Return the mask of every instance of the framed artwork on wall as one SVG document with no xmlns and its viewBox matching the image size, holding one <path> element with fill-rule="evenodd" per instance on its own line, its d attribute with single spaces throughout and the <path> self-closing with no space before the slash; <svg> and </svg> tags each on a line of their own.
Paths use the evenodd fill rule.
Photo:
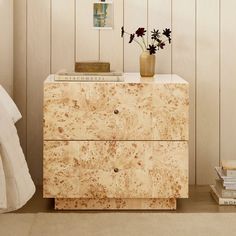
<svg viewBox="0 0 236 236">
<path fill-rule="evenodd" d="M 96 29 L 112 29 L 113 27 L 113 14 L 114 16 L 113 9 L 113 2 L 111 1 L 95 1 L 93 4 L 93 27 Z"/>
</svg>

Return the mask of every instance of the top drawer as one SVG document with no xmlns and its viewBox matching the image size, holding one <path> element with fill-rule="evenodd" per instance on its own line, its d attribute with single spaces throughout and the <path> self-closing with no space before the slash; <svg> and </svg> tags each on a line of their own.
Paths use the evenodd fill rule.
<svg viewBox="0 0 236 236">
<path fill-rule="evenodd" d="M 188 84 L 177 84 L 127 83 L 71 83 L 45 83 L 44 92 L 44 139 L 47 140 L 188 140 L 188 111 L 189 107 L 188 90 Z"/>
</svg>

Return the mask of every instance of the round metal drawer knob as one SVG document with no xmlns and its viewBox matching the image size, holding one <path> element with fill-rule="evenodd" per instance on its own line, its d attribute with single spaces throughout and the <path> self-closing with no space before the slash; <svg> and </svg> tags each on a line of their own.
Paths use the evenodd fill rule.
<svg viewBox="0 0 236 236">
<path fill-rule="evenodd" d="M 119 114 L 119 110 L 115 109 L 117 110 L 114 110 L 114 114 Z"/>
<path fill-rule="evenodd" d="M 116 167 L 114 170 L 115 173 L 118 173 L 119 171 L 118 167 L 117 169 Z"/>
</svg>

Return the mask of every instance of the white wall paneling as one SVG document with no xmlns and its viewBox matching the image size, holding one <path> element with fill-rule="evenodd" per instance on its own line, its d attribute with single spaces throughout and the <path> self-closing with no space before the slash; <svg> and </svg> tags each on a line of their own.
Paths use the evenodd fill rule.
<svg viewBox="0 0 236 236">
<path fill-rule="evenodd" d="M 113 0 L 114 6 L 114 29 L 112 30 L 101 30 L 100 33 L 100 60 L 103 61 L 109 61 L 111 64 L 111 70 L 123 71 L 123 41 L 121 37 L 121 28 L 123 25 L 123 9 L 124 5 L 123 4 L 123 0 Z"/>
<path fill-rule="evenodd" d="M 139 27 L 143 27 L 147 29 L 148 18 L 147 13 L 148 15 L 148 1 L 146 0 L 139 1 L 135 0 L 125 0 L 124 3 L 124 26 L 126 31 L 130 33 L 135 33 L 135 32 Z M 126 72 L 130 72 L 139 71 L 139 57 L 142 51 L 140 47 L 134 42 L 132 44 L 128 44 L 129 38 L 126 34 L 126 36 L 124 42 L 124 69 Z"/>
<path fill-rule="evenodd" d="M 23 147 L 26 152 L 30 170 L 36 183 L 41 183 L 42 177 L 42 114 L 43 82 L 49 73 L 63 69 L 72 70 L 74 66 L 74 61 L 102 60 L 111 62 L 112 70 L 131 72 L 139 71 L 139 58 L 141 51 L 138 45 L 128 44 L 129 38 L 121 39 L 120 34 L 120 29 L 123 24 L 126 30 L 133 33 L 139 27 L 146 27 L 149 31 L 155 28 L 162 29 L 168 27 L 172 27 L 173 37 L 172 45 L 157 53 L 157 73 L 177 73 L 190 83 L 190 183 L 206 184 L 214 182 L 214 166 L 219 164 L 220 158 L 235 158 L 236 154 L 235 142 L 236 138 L 236 111 L 234 103 L 236 99 L 236 53 L 236 18 L 234 12 L 236 5 L 236 0 L 139 0 L 114 0 L 114 30 L 99 30 L 93 29 L 93 19 L 92 15 L 93 0 L 14 0 L 14 31 L 15 35 L 14 50 L 14 97 L 23 115 L 23 120 L 18 126 Z M 5 84 L 11 91 L 11 84 Z M 0 25 L 4 22 L 0 21 Z"/>
<path fill-rule="evenodd" d="M 13 0 L 1 0 L 0 3 L 0 83 L 7 91 L 11 96 L 13 92 Z"/>
<path fill-rule="evenodd" d="M 221 127 L 221 159 L 236 159 L 236 103 L 235 105 L 236 97 L 236 34 L 236 13 L 235 15 L 236 4 L 235 0 L 226 0 L 221 2 L 221 65 Z"/>
<path fill-rule="evenodd" d="M 99 30 L 91 28 L 93 27 L 93 10 L 92 12 L 93 4 L 94 0 L 76 0 L 76 52 L 77 52 L 76 56 L 76 60 L 79 61 L 94 61 L 99 60 L 99 49 L 100 45 L 99 34 Z"/>
<path fill-rule="evenodd" d="M 196 19 L 195 10 L 195 0 L 174 0 L 172 7 L 172 30 L 173 34 L 172 47 L 172 72 L 181 76 L 187 80 L 190 84 L 190 130 L 189 153 L 189 159 L 190 183 L 195 183 L 195 133 L 195 106 L 196 102 L 195 95 L 195 86 L 196 80 L 195 71 L 196 57 L 195 48 L 196 50 L 195 44 L 196 30 L 195 23 Z"/>
<path fill-rule="evenodd" d="M 73 71 L 74 67 L 75 59 L 75 0 L 52 0 L 51 11 L 51 34 L 52 32 L 51 39 L 51 67 L 52 73 L 56 73 L 59 70 L 64 69 L 69 71 Z"/>
<path fill-rule="evenodd" d="M 27 0 L 18 0 L 14 2 L 14 8 L 18 10 L 14 10 L 14 25 L 17 25 L 17 27 L 14 27 L 14 99 L 22 115 L 22 118 L 17 124 L 18 133 L 20 138 L 22 149 L 26 155 L 27 143 L 26 135 L 27 125 L 27 68 L 27 55 L 26 57 L 27 49 L 27 22 L 26 24 L 27 16 Z"/>
<path fill-rule="evenodd" d="M 149 39 L 151 38 L 150 31 L 151 31 L 155 28 L 156 29 L 160 29 L 161 31 L 166 28 L 171 28 L 171 20 L 172 22 L 171 16 L 172 18 L 171 11 L 172 7 L 171 6 L 171 0 L 149 0 L 148 3 L 148 25 Z M 166 48 L 163 50 L 159 50 L 156 59 L 157 59 L 156 66 L 156 72 L 161 74 L 166 73 L 171 73 L 171 44 L 170 46 L 168 42 L 166 42 Z"/>
<path fill-rule="evenodd" d="M 27 157 L 30 171 L 36 183 L 42 182 L 42 140 L 43 118 L 42 114 L 43 104 L 43 82 L 50 73 L 50 24 L 51 15 L 50 10 L 51 4 L 50 0 L 42 0 L 38 1 L 32 0 L 28 0 L 27 31 Z"/>
<path fill-rule="evenodd" d="M 206 177 L 208 182 L 214 182 L 215 177 L 214 168 L 215 166 L 219 165 L 219 60 L 219 0 L 197 0 L 197 72 L 197 81 L 196 85 L 197 95 L 197 134 L 196 138 L 197 152 L 197 160 L 196 164 L 197 172 L 197 183 L 202 184 L 206 183 Z"/>
</svg>

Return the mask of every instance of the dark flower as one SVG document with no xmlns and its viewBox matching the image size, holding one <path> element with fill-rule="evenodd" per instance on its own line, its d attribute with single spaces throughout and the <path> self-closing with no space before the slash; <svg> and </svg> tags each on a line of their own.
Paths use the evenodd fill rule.
<svg viewBox="0 0 236 236">
<path fill-rule="evenodd" d="M 124 26 L 122 26 L 121 29 L 121 35 L 123 38 L 126 34 L 130 36 L 129 40 L 129 44 L 133 43 L 131 42 L 136 42 L 143 50 L 145 45 L 145 49 L 149 51 L 150 55 L 154 54 L 158 51 L 156 50 L 164 49 L 167 44 L 167 42 L 171 43 L 172 40 L 171 35 L 172 31 L 168 28 L 163 29 L 162 31 L 158 29 L 153 29 L 153 31 L 151 31 L 151 35 L 152 43 L 150 44 L 147 43 L 147 38 L 143 37 L 146 35 L 146 29 L 144 28 L 139 27 L 136 31 L 137 32 L 131 33 L 131 34 L 125 31 Z M 141 37 L 141 39 L 139 38 L 137 37 Z M 148 47 L 146 46 L 147 44 L 148 46 Z"/>
<path fill-rule="evenodd" d="M 164 30 L 163 31 L 163 35 L 164 35 L 168 38 L 170 38 L 171 34 L 171 30 L 167 28 Z"/>
<path fill-rule="evenodd" d="M 130 34 L 130 38 L 129 43 L 132 43 L 135 37 L 135 34 Z"/>
<path fill-rule="evenodd" d="M 124 27 L 125 26 L 122 26 L 121 31 L 121 37 L 123 37 L 125 32 Z"/>
<path fill-rule="evenodd" d="M 136 35 L 139 37 L 143 37 L 144 36 L 146 31 L 145 28 L 138 28 L 137 32 L 136 30 Z"/>
<path fill-rule="evenodd" d="M 164 49 L 165 43 L 161 41 L 160 41 L 157 46 L 159 51 L 160 47 L 162 49 Z"/>
<path fill-rule="evenodd" d="M 158 40 L 160 38 L 160 34 L 159 30 L 155 30 L 155 28 L 152 32 L 151 30 L 151 39 Z"/>
<path fill-rule="evenodd" d="M 171 42 L 171 30 L 166 28 L 167 29 L 163 30 L 163 35 L 167 37 L 170 44 Z"/>
<path fill-rule="evenodd" d="M 146 49 L 149 50 L 150 54 L 151 55 L 156 53 L 157 49 L 158 48 L 154 45 L 149 45 L 149 48 Z"/>
</svg>

